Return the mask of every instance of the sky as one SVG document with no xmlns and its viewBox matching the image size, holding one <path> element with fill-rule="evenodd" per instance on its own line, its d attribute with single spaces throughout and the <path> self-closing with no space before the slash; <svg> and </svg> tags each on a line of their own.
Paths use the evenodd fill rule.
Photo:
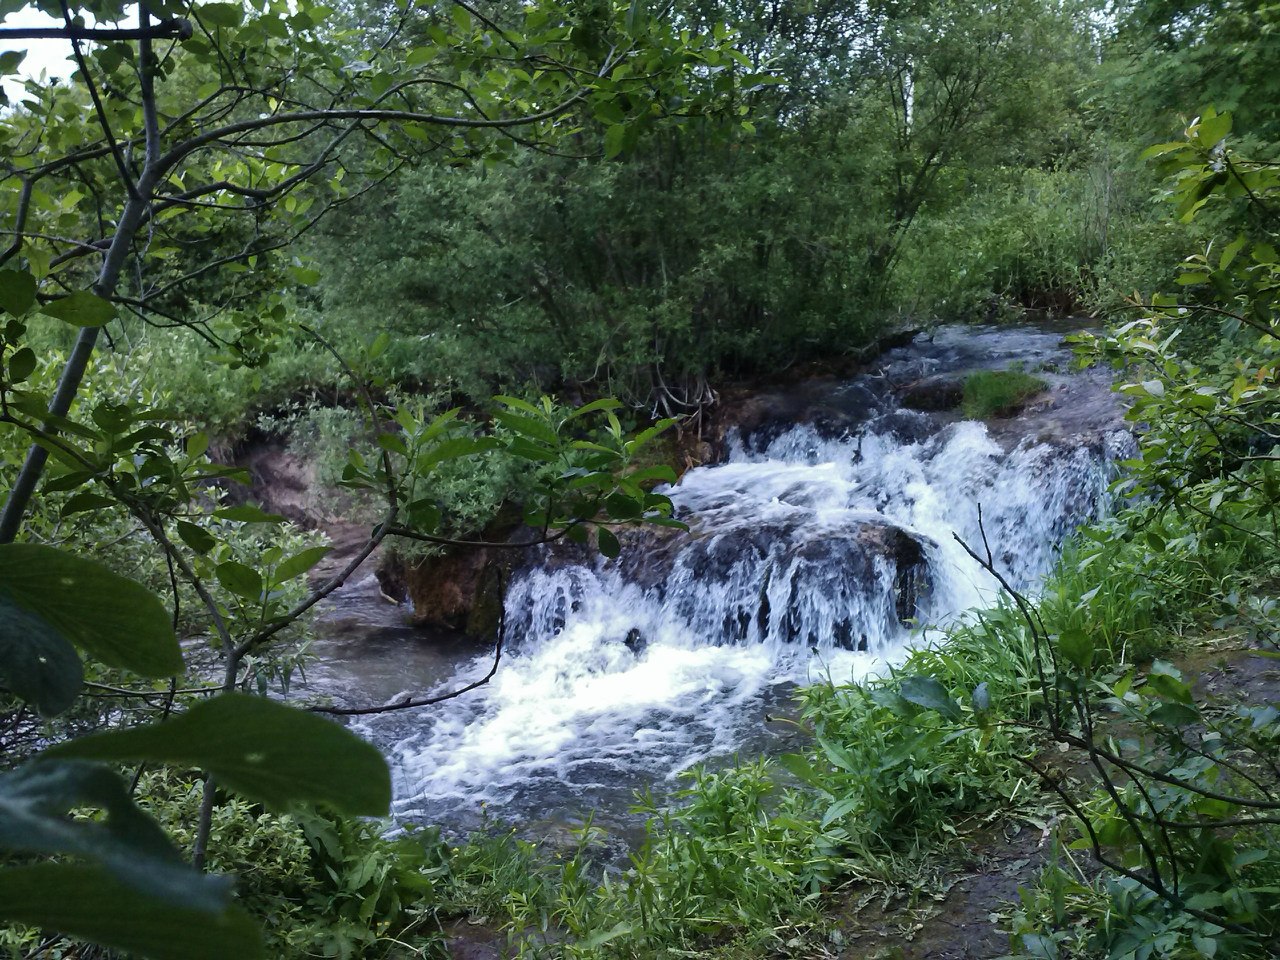
<svg viewBox="0 0 1280 960">
<path fill-rule="evenodd" d="M 43 72 L 49 77 L 68 78 L 75 68 L 70 59 L 72 54 L 69 40 L 17 40 L 12 41 L 0 41 L 0 51 L 19 49 L 27 49 L 27 55 L 20 68 L 21 76 L 29 78 L 39 78 Z M 3 27 L 33 27 L 56 26 L 62 23 L 30 7 L 4 18 Z M 11 99 L 20 99 L 22 92 L 21 83 L 14 78 L 3 80 L 5 90 Z"/>
</svg>

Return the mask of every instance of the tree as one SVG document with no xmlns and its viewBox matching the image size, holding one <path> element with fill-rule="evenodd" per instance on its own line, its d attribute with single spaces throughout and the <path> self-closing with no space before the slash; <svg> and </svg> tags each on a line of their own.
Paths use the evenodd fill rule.
<svg viewBox="0 0 1280 960">
<path fill-rule="evenodd" d="M 530 380 L 588 393 L 596 383 L 636 405 L 670 414 L 695 411 L 716 396 L 710 384 L 732 377 L 770 376 L 796 362 L 824 362 L 868 348 L 903 307 L 898 272 L 905 240 L 928 218 L 938 219 L 1027 166 L 1056 164 L 1054 137 L 1069 123 L 1073 91 L 1093 55 L 1069 8 L 1004 0 L 996 5 L 947 0 L 907 4 L 745 2 L 728 4 L 680 2 L 680 17 L 702 27 L 726 17 L 751 64 L 768 64 L 773 81 L 742 90 L 752 126 L 716 114 L 652 129 L 614 159 L 587 132 L 568 156 L 531 154 L 498 171 L 436 169 L 397 184 L 396 191 L 352 202 L 307 241 L 325 270 L 319 293 L 327 309 L 365 323 L 386 315 L 415 347 L 402 370 L 437 352 L 456 373 L 459 391 L 477 393 Z M 978 243 L 957 246 L 935 270 L 940 275 L 966 252 L 979 260 Z"/>
<path fill-rule="evenodd" d="M 0 209 L 12 240 L 0 253 L 0 306 L 5 314 L 0 424 L 33 442 L 0 517 L 0 684 L 47 716 L 64 711 L 81 689 L 81 655 L 143 677 L 171 676 L 182 667 L 174 630 L 180 584 L 197 598 L 226 666 L 216 693 L 167 722 L 69 740 L 0 779 L 0 845 L 22 854 L 78 856 L 90 865 L 42 862 L 0 870 L 3 915 L 154 956 L 250 956 L 259 951 L 251 924 L 228 903 L 229 883 L 182 869 L 171 843 L 131 802 L 126 784 L 100 761 L 178 763 L 207 772 L 193 860 L 202 866 L 217 782 L 272 806 L 320 802 L 352 815 L 385 812 L 390 794 L 385 764 L 369 746 L 317 717 L 236 693 L 247 657 L 266 648 L 341 583 L 389 535 L 449 544 L 423 482 L 440 464 L 463 457 L 512 456 L 530 464 L 535 487 L 524 510 L 537 542 L 568 536 L 585 541 L 589 524 L 602 551 L 617 553 L 612 524 L 672 523 L 670 502 L 647 489 L 668 470 L 635 471 L 631 462 L 663 425 L 628 437 L 606 400 L 570 410 L 503 396 L 488 425 L 450 411 L 434 418 L 410 402 L 391 410 L 373 397 L 365 368 L 389 343 L 376 337 L 359 359 L 335 355 L 360 394 L 375 462 L 354 454 L 345 481 L 380 492 L 386 511 L 352 561 L 314 590 L 297 587 L 325 550 L 268 548 L 252 563 L 234 555 L 231 543 L 243 527 L 280 522 L 254 507 L 226 507 L 211 484 L 237 477 L 208 460 L 209 439 L 134 396 L 100 398 L 89 411 L 74 407 L 98 341 L 122 310 L 153 323 L 181 325 L 225 349 L 228 364 L 261 364 L 292 319 L 270 287 L 314 280 L 290 246 L 329 210 L 425 159 L 498 163 L 518 148 L 547 147 L 597 117 L 612 151 L 620 150 L 637 129 L 677 112 L 684 116 L 729 105 L 745 67 L 723 33 L 696 36 L 633 4 L 539 2 L 491 14 L 462 0 L 423 11 L 410 2 L 372 12 L 377 36 L 341 23 L 331 8 L 273 0 L 252 3 L 53 3 L 39 4 L 63 23 L 48 32 L 70 41 L 78 67 L 73 88 L 26 83 L 27 99 L 0 117 L 10 151 L 0 171 Z M 173 620 L 150 591 L 67 552 L 17 540 L 44 475 L 65 516 L 124 510 L 152 540 L 173 585 Z M 42 317 L 78 329 L 56 385 L 47 381 L 35 329 Z M 228 304 L 240 290 L 211 281 L 215 274 L 248 269 L 256 274 L 252 301 Z M 232 319 L 237 333 L 223 336 L 191 308 L 209 302 Z M 107 814 L 101 822 L 67 822 L 65 814 L 88 806 Z M 21 40 L 33 31 L 0 28 L 0 41 Z M 5 53 L 0 66 L 12 74 L 22 57 Z M 319 330 L 306 330 L 324 350 L 333 350 Z M 23 5 L 4 0 L 0 19 Z"/>
</svg>

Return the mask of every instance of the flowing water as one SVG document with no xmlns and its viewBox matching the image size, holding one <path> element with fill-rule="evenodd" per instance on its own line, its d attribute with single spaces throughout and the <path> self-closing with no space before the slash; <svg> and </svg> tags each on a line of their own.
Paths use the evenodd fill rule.
<svg viewBox="0 0 1280 960">
<path fill-rule="evenodd" d="M 607 823 L 624 823 L 627 804 L 637 788 L 669 789 L 680 771 L 710 758 L 777 749 L 795 728 L 784 720 L 791 689 L 804 682 L 859 679 L 902 658 L 905 648 L 966 610 L 994 599 L 996 585 L 955 539 L 979 547 L 984 533 L 999 569 L 1019 587 L 1034 589 L 1069 531 L 1104 508 L 1111 461 L 1129 442 L 1101 374 L 1062 374 L 1069 358 L 1053 331 L 947 328 L 887 355 L 869 373 L 845 381 L 817 380 L 788 393 L 755 397 L 742 429 L 730 433 L 724 463 L 691 469 L 669 493 L 690 532 L 646 531 L 625 536 L 623 556 L 612 562 L 568 546 L 538 551 L 512 581 L 506 600 L 508 646 L 497 676 L 474 693 L 426 711 L 371 718 L 358 726 L 393 759 L 399 818 L 471 828 L 488 816 L 528 823 L 557 823 L 590 809 Z M 312 688 L 354 699 L 460 686 L 489 672 L 493 658 L 441 638 L 424 636 L 389 622 L 383 630 L 320 641 L 323 658 L 311 677 Z M 990 425 L 901 406 L 913 384 L 1014 363 L 1039 372 L 1052 386 L 1047 398 L 1019 417 Z"/>
</svg>

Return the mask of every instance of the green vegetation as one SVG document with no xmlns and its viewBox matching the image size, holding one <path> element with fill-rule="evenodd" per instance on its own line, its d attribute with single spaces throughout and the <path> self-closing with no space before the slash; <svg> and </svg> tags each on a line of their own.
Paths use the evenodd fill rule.
<svg viewBox="0 0 1280 960">
<path fill-rule="evenodd" d="M 963 386 L 962 411 L 967 418 L 978 419 L 1010 415 L 1016 412 L 1029 400 L 1047 389 L 1047 384 L 1043 379 L 1018 370 L 983 371 L 966 376 Z"/>
<path fill-rule="evenodd" d="M 1213 697 L 1180 662 L 1207 637 L 1274 658 L 1280 486 L 1280 188 L 1276 5 L 1251 0 L 1094 2 L 710 2 L 350 3 L 37 2 L 77 58 L 71 82 L 14 81 L 0 111 L 0 487 L 0 949 L 13 956 L 418 957 L 442 954 L 450 921 L 482 918 L 525 957 L 819 956 L 838 945 L 842 889 L 924 901 L 980 826 L 1024 820 L 1054 834 L 1054 853 L 1008 919 L 1012 956 L 1023 958 L 1260 958 L 1280 953 L 1280 713 L 1265 683 Z M 608 861 L 590 827 L 571 851 L 548 852 L 500 831 L 451 846 L 432 831 L 382 836 L 390 790 L 385 760 L 342 726 L 272 699 L 306 662 L 309 614 L 375 548 L 441 552 L 523 521 L 535 543 L 564 538 L 616 555 L 621 527 L 680 525 L 653 486 L 676 478 L 653 452 L 676 422 L 696 433 L 721 387 L 864 354 L 881 336 L 938 319 L 1001 321 L 1084 310 L 1111 324 L 1077 343 L 1083 361 L 1113 365 L 1141 437 L 1116 481 L 1124 509 L 1073 538 L 1035 601 L 1012 592 L 880 680 L 801 692 L 807 748 L 790 756 L 693 771 L 673 804 L 642 802 L 649 833 L 624 868 Z M 265 433 L 312 462 L 334 503 L 369 534 L 346 570 L 319 583 L 306 579 L 329 552 L 325 540 L 243 501 L 234 445 Z M 966 416 L 1006 416 L 1046 384 L 1014 369 L 965 380 Z M 0 77 L 17 77 L 29 29 L 11 26 L 21 3 L 0 1 Z"/>
</svg>

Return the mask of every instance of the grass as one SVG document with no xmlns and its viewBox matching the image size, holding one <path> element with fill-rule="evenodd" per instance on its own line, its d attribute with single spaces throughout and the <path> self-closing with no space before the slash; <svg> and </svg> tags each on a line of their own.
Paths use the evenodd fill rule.
<svg viewBox="0 0 1280 960">
<path fill-rule="evenodd" d="M 1047 389 L 1048 384 L 1044 380 L 1021 371 L 1008 370 L 1004 371 L 983 371 L 969 375 L 964 382 L 962 409 L 965 416 L 974 419 L 1008 416 L 1016 412 L 1031 398 Z"/>
</svg>

